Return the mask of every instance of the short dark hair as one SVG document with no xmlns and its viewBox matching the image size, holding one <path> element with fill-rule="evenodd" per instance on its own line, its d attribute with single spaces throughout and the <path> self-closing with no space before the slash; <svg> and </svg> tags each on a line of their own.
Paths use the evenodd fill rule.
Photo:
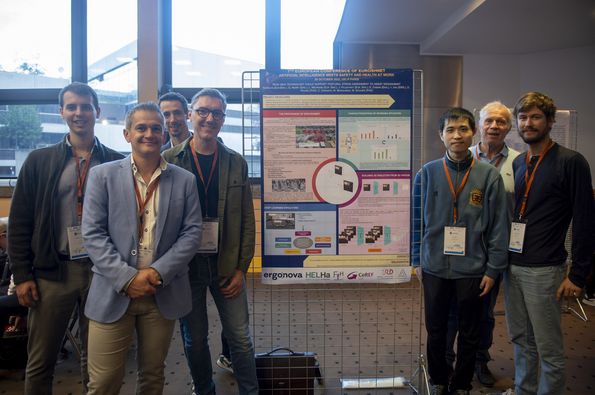
<svg viewBox="0 0 595 395">
<path fill-rule="evenodd" d="M 189 110 L 188 102 L 184 96 L 177 92 L 167 92 L 159 97 L 157 105 L 158 104 L 159 105 L 164 101 L 179 101 L 182 106 L 182 107 L 186 112 L 186 114 Z"/>
<path fill-rule="evenodd" d="M 525 112 L 535 107 L 542 111 L 546 117 L 548 121 L 555 121 L 555 117 L 557 108 L 556 107 L 553 100 L 548 96 L 539 92 L 528 92 L 519 98 L 514 108 L 513 112 L 515 120 L 520 112 Z"/>
<path fill-rule="evenodd" d="M 162 124 L 165 124 L 165 120 L 159 106 L 154 102 L 141 102 L 132 107 L 126 114 L 125 121 L 125 129 L 130 130 L 132 123 L 132 117 L 136 112 L 141 111 L 154 112 L 158 114 L 161 120 Z"/>
<path fill-rule="evenodd" d="M 468 120 L 469 127 L 475 132 L 476 130 L 475 119 L 472 113 L 464 108 L 459 107 L 451 108 L 442 114 L 439 121 L 439 132 L 441 133 L 449 120 L 453 120 L 466 119 Z"/>
<path fill-rule="evenodd" d="M 193 106 L 198 99 L 203 96 L 208 96 L 213 98 L 218 99 L 222 102 L 223 111 L 225 112 L 227 105 L 226 96 L 221 92 L 217 89 L 213 88 L 204 88 L 197 93 L 193 96 L 191 102 L 191 106 Z"/>
<path fill-rule="evenodd" d="M 59 95 L 59 104 L 62 109 L 64 102 L 64 94 L 67 92 L 71 92 L 78 95 L 83 96 L 89 96 L 92 98 L 93 104 L 96 110 L 99 108 L 98 98 L 97 94 L 93 88 L 86 84 L 79 82 L 73 82 L 60 90 Z"/>
</svg>

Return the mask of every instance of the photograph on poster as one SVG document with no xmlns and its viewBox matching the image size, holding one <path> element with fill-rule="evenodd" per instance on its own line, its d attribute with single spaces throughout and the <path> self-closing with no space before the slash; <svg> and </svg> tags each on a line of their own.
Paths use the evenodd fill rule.
<svg viewBox="0 0 595 395">
<path fill-rule="evenodd" d="M 275 179 L 271 180 L 272 186 L 272 190 L 275 192 L 304 192 L 306 189 L 306 178 L 298 178 L 296 179 Z"/>
<path fill-rule="evenodd" d="M 266 229 L 295 229 L 295 213 L 266 213 L 266 219 L 265 223 Z"/>
<path fill-rule="evenodd" d="M 295 130 L 296 142 L 296 148 L 336 148 L 336 129 L 335 125 L 314 125 L 312 126 L 296 126 Z"/>
</svg>

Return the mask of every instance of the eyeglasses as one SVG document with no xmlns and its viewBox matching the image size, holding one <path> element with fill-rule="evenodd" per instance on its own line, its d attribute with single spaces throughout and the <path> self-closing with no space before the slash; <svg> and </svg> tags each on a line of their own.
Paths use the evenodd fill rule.
<svg viewBox="0 0 595 395">
<path fill-rule="evenodd" d="M 200 117 L 203 118 L 208 118 L 209 114 L 211 114 L 215 120 L 222 120 L 225 116 L 226 115 L 223 111 L 217 110 L 211 110 L 207 108 L 201 107 L 200 107 L 196 109 L 191 109 L 196 112 L 197 112 Z"/>
</svg>

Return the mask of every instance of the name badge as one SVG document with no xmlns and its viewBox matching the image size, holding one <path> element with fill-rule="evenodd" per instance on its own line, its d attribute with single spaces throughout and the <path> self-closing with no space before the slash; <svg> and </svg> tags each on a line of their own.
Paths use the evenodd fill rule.
<svg viewBox="0 0 595 395">
<path fill-rule="evenodd" d="M 202 236 L 200 245 L 198 251 L 200 253 L 218 253 L 218 233 L 219 223 L 217 218 L 204 218 L 202 225 Z"/>
<path fill-rule="evenodd" d="M 446 255 L 465 256 L 466 227 L 454 226 L 444 226 L 444 249 L 443 254 Z"/>
<path fill-rule="evenodd" d="M 87 258 L 88 254 L 83 244 L 82 232 L 81 231 L 81 226 L 71 226 L 67 228 L 67 235 L 69 247 L 69 251 L 70 259 L 73 260 Z"/>
<path fill-rule="evenodd" d="M 511 226 L 510 237 L 509 248 L 508 246 L 509 251 L 518 253 L 522 253 L 523 249 L 525 231 L 526 227 L 526 223 L 512 221 Z"/>
<path fill-rule="evenodd" d="M 143 245 L 139 245 L 138 251 L 137 264 L 137 268 L 140 269 L 150 267 L 150 266 L 153 262 L 153 250 L 142 246 Z"/>
</svg>

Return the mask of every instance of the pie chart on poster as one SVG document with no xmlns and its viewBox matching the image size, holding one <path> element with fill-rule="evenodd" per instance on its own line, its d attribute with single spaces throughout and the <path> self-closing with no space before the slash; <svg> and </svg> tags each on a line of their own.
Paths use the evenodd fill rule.
<svg viewBox="0 0 595 395">
<path fill-rule="evenodd" d="M 350 202 L 359 194 L 360 182 L 358 175 L 352 165 L 346 162 L 331 159 L 321 163 L 314 173 L 313 182 L 313 186 L 314 192 L 318 200 L 332 204 L 341 205 Z"/>
</svg>

